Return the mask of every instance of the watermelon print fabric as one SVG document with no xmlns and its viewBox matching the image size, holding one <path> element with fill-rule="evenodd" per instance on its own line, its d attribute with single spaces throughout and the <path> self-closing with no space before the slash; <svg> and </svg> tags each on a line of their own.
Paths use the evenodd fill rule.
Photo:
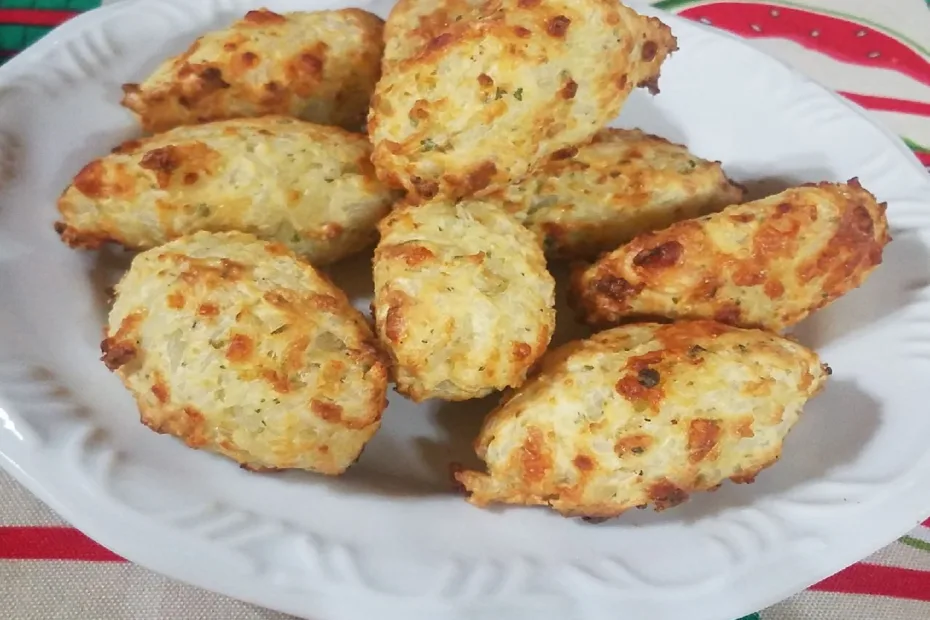
<svg viewBox="0 0 930 620">
<path fill-rule="evenodd" d="M 0 0 L 0 63 L 43 36 L 51 29 L 79 12 L 95 8 L 100 5 L 100 0 Z"/>
<path fill-rule="evenodd" d="M 930 168 L 930 0 L 798 0 L 787 2 L 661 0 L 652 4 L 688 18 L 754 40 L 763 50 L 782 58 L 866 109 L 879 121 L 897 133 L 923 164 Z M 70 527 L 4 473 L 0 474 L 0 617 L 11 620 L 160 619 L 205 620 L 286 620 L 289 616 L 267 611 L 169 580 L 123 560 Z M 859 563 L 774 606 L 737 620 L 930 620 L 930 518 L 906 536 Z M 99 6 L 99 0 L 0 0 L 0 64 L 77 13 Z"/>
<path fill-rule="evenodd" d="M 653 5 L 707 25 L 714 26 L 743 37 L 766 42 L 764 49 L 780 57 L 778 51 L 794 44 L 831 60 L 827 72 L 811 76 L 873 113 L 879 121 L 898 133 L 925 166 L 930 167 L 930 14 L 926 0 L 894 0 L 895 11 L 888 11 L 889 3 L 864 0 L 813 0 L 806 2 L 736 2 L 689 0 L 660 0 Z M 877 78 L 881 72 L 894 72 L 897 76 L 894 89 L 874 87 L 876 83 L 887 84 L 890 80 Z M 888 21 L 889 14 L 900 13 L 900 19 Z M 907 27 L 912 33 L 902 32 Z"/>
</svg>

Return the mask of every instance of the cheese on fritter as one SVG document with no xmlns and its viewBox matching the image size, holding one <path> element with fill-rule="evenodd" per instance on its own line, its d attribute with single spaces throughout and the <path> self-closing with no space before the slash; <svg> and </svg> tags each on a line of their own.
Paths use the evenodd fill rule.
<svg viewBox="0 0 930 620">
<path fill-rule="evenodd" d="M 338 125 L 350 130 L 363 128 L 374 86 L 380 75 L 380 64 L 383 47 L 383 21 L 364 10 L 355 9 L 279 14 L 263 9 L 249 12 L 227 29 L 208 33 L 196 40 L 186 52 L 163 63 L 142 84 L 125 84 L 123 105 L 135 112 L 143 128 L 149 132 L 159 132 L 179 126 L 240 117 L 256 117 L 271 114 L 287 115 L 322 124 Z"/>
<path fill-rule="evenodd" d="M 450 25 L 469 17 L 473 19 L 479 17 L 487 0 L 398 0 L 392 9 L 384 25 L 384 36 L 385 44 L 383 63 L 388 64 L 406 59 L 424 47 L 434 38 Z"/>
<path fill-rule="evenodd" d="M 436 200 L 417 207 L 407 205 L 394 210 L 380 225 L 381 239 L 374 254 L 374 313 L 378 335 L 386 351 L 392 356 L 397 390 L 416 401 L 431 398 L 462 400 L 481 397 L 495 390 L 521 384 L 530 366 L 546 349 L 554 328 L 554 282 L 547 270 L 542 250 L 529 232 L 497 206 L 479 201 L 468 201 L 458 204 Z"/>
<path fill-rule="evenodd" d="M 742 201 L 743 189 L 727 178 L 719 162 L 706 161 L 693 155 L 684 147 L 641 131 L 610 128 L 598 132 L 591 144 L 580 147 L 574 157 L 550 159 L 528 178 L 488 197 L 502 202 L 503 206 L 536 234 L 550 256 L 562 258 L 593 258 L 602 252 L 612 250 L 641 233 L 666 227 L 677 221 L 704 215 Z"/>
<path fill-rule="evenodd" d="M 591 325 L 601 325 L 650 317 L 670 319 L 707 318 L 734 325 L 779 330 L 793 325 L 860 285 L 880 263 L 884 247 L 890 240 L 884 204 L 880 203 L 854 179 L 847 184 L 822 183 L 795 188 L 764 199 L 727 208 L 718 213 L 674 224 L 665 230 L 640 235 L 584 270 L 576 272 L 573 288 L 574 302 Z"/>
<path fill-rule="evenodd" d="M 814 352 L 795 342 L 758 330 L 744 330 L 708 321 L 684 322 L 669 325 L 641 324 L 612 329 L 552 351 L 541 360 L 541 370 L 488 416 L 475 443 L 478 456 L 486 463 L 488 472 L 458 471 L 455 476 L 470 494 L 469 501 L 481 507 L 494 502 L 530 505 L 547 505 L 567 516 L 614 517 L 633 507 L 654 506 L 658 511 L 682 503 L 692 492 L 712 490 L 726 480 L 751 483 L 757 474 L 779 458 L 786 435 L 798 420 L 804 403 L 822 388 L 830 372 Z"/>
<path fill-rule="evenodd" d="M 103 349 L 103 361 L 117 373 L 136 399 L 143 423 L 158 432 L 176 436 L 192 447 L 220 453 L 251 469 L 302 469 L 338 475 L 356 460 L 363 446 L 379 428 L 381 415 L 386 405 L 387 368 L 368 324 L 339 289 L 280 244 L 261 241 L 248 234 L 200 232 L 138 255 L 118 285 Z"/>
<path fill-rule="evenodd" d="M 58 201 L 61 220 L 55 226 L 64 241 L 73 247 L 93 249 L 111 241 L 133 249 L 147 249 L 198 230 L 248 232 L 267 240 L 280 241 L 315 264 L 331 263 L 373 244 L 377 238 L 376 225 L 396 197 L 376 179 L 369 160 L 370 148 L 365 136 L 284 117 L 266 117 L 255 119 L 242 119 L 178 128 L 151 138 L 130 141 L 84 167 Z"/>
<path fill-rule="evenodd" d="M 462 2 L 436 4 L 436 15 L 419 15 L 426 7 L 413 2 L 407 11 L 393 11 L 387 29 L 393 38 L 404 37 L 402 45 L 387 41 L 394 59 L 383 62 L 383 74 L 373 96 L 368 128 L 374 146 L 373 161 L 380 177 L 392 186 L 409 189 L 411 201 L 437 197 L 460 197 L 500 188 L 521 179 L 548 156 L 587 141 L 616 116 L 631 90 L 637 86 L 655 87 L 662 62 L 677 46 L 669 29 L 657 19 L 644 17 L 613 0 L 488 0 L 482 3 L 464 2 L 464 15 L 457 21 L 444 18 L 445 12 L 462 10 Z M 405 30 L 415 22 L 424 25 L 416 31 Z"/>
</svg>

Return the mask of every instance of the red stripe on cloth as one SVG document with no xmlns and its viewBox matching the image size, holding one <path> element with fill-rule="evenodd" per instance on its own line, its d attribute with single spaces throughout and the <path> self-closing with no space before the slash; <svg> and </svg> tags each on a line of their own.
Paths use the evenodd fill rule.
<svg viewBox="0 0 930 620">
<path fill-rule="evenodd" d="M 78 12 L 65 10 L 0 8 L 0 23 L 7 24 L 28 25 L 35 26 L 54 27 L 75 16 Z"/>
<path fill-rule="evenodd" d="M 930 601 L 930 572 L 869 564 L 856 564 L 809 588 L 816 591 L 852 594 L 865 594 L 926 601 Z"/>
<path fill-rule="evenodd" d="M 927 519 L 927 520 L 922 523 L 922 525 L 929 527 L 930 527 L 930 518 Z"/>
<path fill-rule="evenodd" d="M 914 153 L 922 164 L 927 167 L 930 167 L 930 152 L 915 151 Z M 930 523 L 924 523 L 924 525 L 930 526 Z"/>
<path fill-rule="evenodd" d="M 66 527 L 0 527 L 0 559 L 11 560 L 66 560 L 102 562 L 125 561 L 121 557 L 96 543 L 74 528 Z"/>
<path fill-rule="evenodd" d="M 860 94 L 840 91 L 841 95 L 863 107 L 873 110 L 889 111 L 921 116 L 930 116 L 930 103 L 893 98 Z"/>
</svg>

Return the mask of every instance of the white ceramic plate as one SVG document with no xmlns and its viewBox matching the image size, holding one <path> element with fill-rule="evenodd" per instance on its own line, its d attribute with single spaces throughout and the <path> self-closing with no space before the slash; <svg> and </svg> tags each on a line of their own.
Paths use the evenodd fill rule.
<svg viewBox="0 0 930 620">
<path fill-rule="evenodd" d="M 902 144 L 836 97 L 739 40 L 666 15 L 682 48 L 663 69 L 661 96 L 634 93 L 618 123 L 641 127 L 690 145 L 699 155 L 725 161 L 728 172 L 760 194 L 805 181 L 859 179 L 888 206 L 895 236 L 882 266 L 865 286 L 798 327 L 799 338 L 818 349 L 836 371 L 828 390 L 813 402 L 787 443 L 783 460 L 751 486 L 729 485 L 663 514 L 639 511 L 607 524 L 591 525 L 536 509 L 478 510 L 448 492 L 447 462 L 473 462 L 469 444 L 491 403 L 416 406 L 393 397 L 382 430 L 347 476 L 332 480 L 306 474 L 257 475 L 142 428 L 130 396 L 97 359 L 106 309 L 103 292 L 126 260 L 117 253 L 78 253 L 65 248 L 52 231 L 56 196 L 83 164 L 136 133 L 132 117 L 118 106 L 121 82 L 141 80 L 163 57 L 183 50 L 198 33 L 223 25 L 261 3 L 278 10 L 336 7 L 339 1 L 150 0 L 123 3 L 76 18 L 0 69 L 0 463 L 77 527 L 123 556 L 178 579 L 277 609 L 320 620 L 387 618 L 439 620 L 595 620 L 650 619 L 729 620 L 766 606 L 854 562 L 908 530 L 930 511 L 930 287 L 930 179 Z M 334 275 L 364 307 L 371 284 L 363 256 Z M 384 15 L 386 2 L 355 2 Z"/>
</svg>

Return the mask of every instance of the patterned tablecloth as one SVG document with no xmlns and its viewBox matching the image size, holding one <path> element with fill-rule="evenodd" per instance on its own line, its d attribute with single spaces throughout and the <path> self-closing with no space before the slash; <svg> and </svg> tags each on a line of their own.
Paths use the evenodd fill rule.
<svg viewBox="0 0 930 620">
<path fill-rule="evenodd" d="M 697 0 L 661 0 L 655 5 L 755 40 L 763 48 L 859 104 L 903 138 L 926 166 L 930 161 L 930 0 L 806 0 L 763 2 L 733 2 Z M 163 619 L 282 620 L 289 616 L 267 611 L 167 579 L 127 562 L 84 537 L 6 475 L 0 471 L 0 618 L 7 620 Z M 930 518 L 922 526 L 876 554 L 793 597 L 743 620 L 930 620 Z M 0 60 L 6 59 L 76 13 L 99 5 L 101 0 L 0 0 Z"/>
</svg>

